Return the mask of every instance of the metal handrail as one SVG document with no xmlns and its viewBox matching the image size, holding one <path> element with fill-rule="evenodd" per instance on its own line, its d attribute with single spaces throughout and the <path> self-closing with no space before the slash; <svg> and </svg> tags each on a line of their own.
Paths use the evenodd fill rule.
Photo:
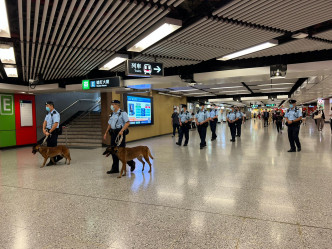
<svg viewBox="0 0 332 249">
<path fill-rule="evenodd" d="M 96 103 L 100 102 L 100 96 L 97 100 L 93 99 L 79 99 L 74 102 L 60 112 L 61 115 L 63 113 L 73 106 L 82 101 L 87 101 L 96 102 Z"/>
</svg>

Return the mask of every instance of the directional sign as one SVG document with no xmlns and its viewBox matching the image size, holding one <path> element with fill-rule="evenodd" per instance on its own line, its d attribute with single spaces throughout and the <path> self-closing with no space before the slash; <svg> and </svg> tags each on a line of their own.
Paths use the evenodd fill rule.
<svg viewBox="0 0 332 249">
<path fill-rule="evenodd" d="M 103 88 L 116 87 L 120 87 L 120 77 L 117 76 L 117 77 L 106 78 L 102 79 L 98 79 L 82 80 L 82 89 L 85 90 L 91 90 Z"/>
<path fill-rule="evenodd" d="M 266 104 L 266 107 L 272 107 L 276 106 L 276 104 Z"/>
<path fill-rule="evenodd" d="M 129 76 L 148 77 L 160 76 L 164 76 L 164 72 L 163 65 L 162 63 L 152 62 L 146 62 L 131 60 L 127 60 L 126 65 L 126 75 Z"/>
</svg>

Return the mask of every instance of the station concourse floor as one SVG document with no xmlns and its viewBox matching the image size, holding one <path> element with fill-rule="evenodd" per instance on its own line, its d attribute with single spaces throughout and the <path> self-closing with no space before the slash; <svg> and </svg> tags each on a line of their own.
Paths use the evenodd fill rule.
<svg viewBox="0 0 332 249">
<path fill-rule="evenodd" d="M 319 133 L 315 127 L 313 120 L 308 120 L 308 125 L 301 127 L 300 137 L 302 144 L 302 152 L 287 153 L 289 146 L 286 129 L 283 134 L 277 134 L 275 126 L 264 127 L 259 119 L 248 121 L 242 128 L 242 136 L 234 143 L 230 143 L 230 134 L 227 124 L 218 124 L 217 129 L 218 138 L 215 142 L 210 142 L 211 132 L 207 133 L 207 148 L 200 150 L 197 130 L 190 131 L 190 140 L 188 148 L 175 145 L 176 139 L 168 135 L 129 143 L 128 147 L 139 145 L 149 145 L 154 157 L 152 173 L 148 174 L 148 166 L 141 173 L 141 164 L 137 162 L 135 171 L 120 179 L 115 175 L 107 175 L 112 159 L 103 157 L 104 148 L 92 149 L 71 149 L 72 163 L 69 167 L 62 161 L 56 166 L 39 168 L 43 161 L 41 155 L 32 155 L 30 147 L 4 150 L 0 150 L 0 249 L 53 248 L 237 248 L 332 248 L 332 139 L 329 124 L 325 126 L 323 132 Z"/>
</svg>

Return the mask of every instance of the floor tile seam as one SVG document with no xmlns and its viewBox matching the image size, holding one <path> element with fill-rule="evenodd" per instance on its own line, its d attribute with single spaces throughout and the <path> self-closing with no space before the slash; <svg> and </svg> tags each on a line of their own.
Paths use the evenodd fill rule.
<svg viewBox="0 0 332 249">
<path fill-rule="evenodd" d="M 232 214 L 220 213 L 208 211 L 193 209 L 177 207 L 167 205 L 157 204 L 147 203 L 134 201 L 117 199 L 112 198 L 100 197 L 86 195 L 74 194 L 70 193 L 53 191 L 28 188 L 19 187 L 6 185 L 0 185 L 2 186 L 21 189 L 30 190 L 41 192 L 52 193 L 67 195 L 72 196 L 76 196 L 89 198 L 96 199 L 107 200 L 119 202 L 131 203 L 149 206 L 162 207 L 181 210 L 197 212 L 224 216 L 240 218 L 245 219 L 249 219 L 275 223 L 292 225 L 295 226 L 299 224 L 300 223 L 295 223 L 280 221 L 276 221 L 258 218 L 248 216 L 236 215 Z M 307 227 L 319 229 L 331 230 L 332 232 L 332 228 L 313 226 L 302 224 L 300 224 L 300 226 L 305 227 Z"/>
</svg>

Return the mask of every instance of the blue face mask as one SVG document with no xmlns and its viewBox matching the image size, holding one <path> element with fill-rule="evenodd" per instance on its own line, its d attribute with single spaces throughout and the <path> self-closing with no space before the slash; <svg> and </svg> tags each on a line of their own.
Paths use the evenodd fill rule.
<svg viewBox="0 0 332 249">
<path fill-rule="evenodd" d="M 112 104 L 110 107 L 113 112 L 114 110 L 114 106 Z"/>
<path fill-rule="evenodd" d="M 46 107 L 46 111 L 50 112 L 50 108 L 48 107 Z"/>
<path fill-rule="evenodd" d="M 289 108 L 293 108 L 293 104 L 288 105 L 291 107 Z"/>
<path fill-rule="evenodd" d="M 182 113 L 184 110 L 184 108 L 181 108 Z"/>
</svg>

